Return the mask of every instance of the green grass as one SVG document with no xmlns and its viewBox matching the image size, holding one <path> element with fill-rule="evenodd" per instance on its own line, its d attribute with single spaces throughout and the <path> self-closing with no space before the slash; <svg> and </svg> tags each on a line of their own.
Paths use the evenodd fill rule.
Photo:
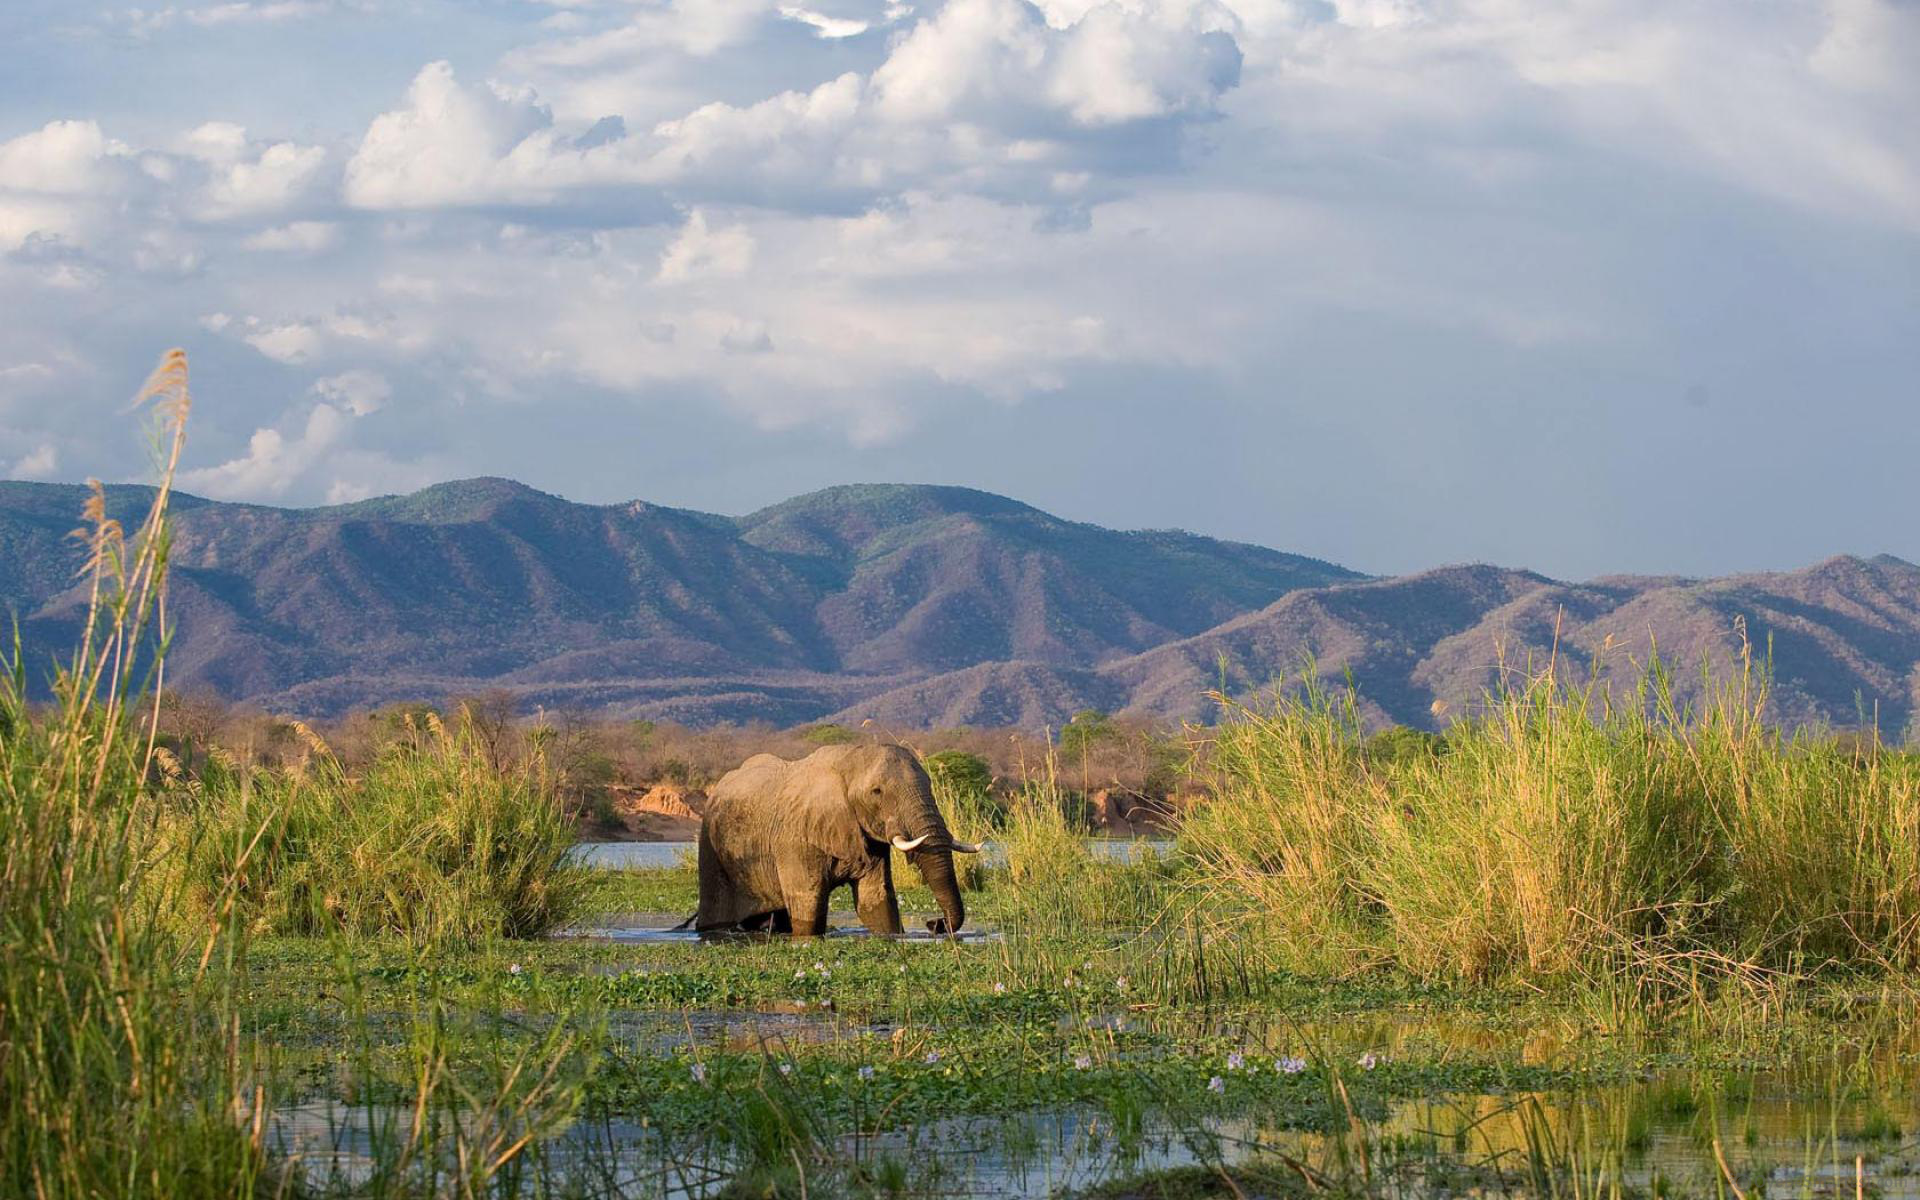
<svg viewBox="0 0 1920 1200">
<path fill-rule="evenodd" d="M 164 919 L 164 898 L 147 894 L 157 809 L 143 787 L 151 743 L 139 699 L 161 601 L 168 544 L 164 487 L 142 525 L 130 531 L 109 520 L 98 488 L 86 517 L 90 606 L 82 645 L 57 674 L 53 708 L 34 712 L 26 699 L 30 666 L 15 652 L 0 680 L 0 947 L 0 1195 L 47 1197 L 230 1196 L 267 1183 L 272 1173 L 253 1118 L 264 1116 L 229 1021 L 230 997 L 204 967 L 215 948 L 177 941 Z M 163 404 L 159 444 L 168 466 L 178 458 L 187 405 L 184 356 L 166 360 L 148 388 Z"/>
<path fill-rule="evenodd" d="M 591 886 L 586 871 L 567 860 L 575 834 L 539 754 L 507 770 L 495 770 L 464 719 L 450 731 L 429 715 L 424 727 L 410 726 L 355 777 L 310 733 L 310 759 L 290 771 L 221 771 L 203 778 L 180 800 L 170 832 L 181 850 L 183 896 L 203 915 L 227 908 L 252 930 L 275 933 L 398 934 L 419 940 L 538 937 L 573 918 Z"/>
<path fill-rule="evenodd" d="M 1486 714 L 1453 726 L 1438 753 L 1369 757 L 1352 699 L 1311 690 L 1263 709 L 1232 708 L 1212 744 L 1218 795 L 1184 826 L 1180 843 L 1207 912 L 1263 962 L 1331 974 L 1386 966 L 1424 978 L 1566 989 L 1590 984 L 1624 989 L 1642 1003 L 1731 981 L 1753 987 L 1820 972 L 1906 974 L 1920 948 L 1920 757 L 1826 738 L 1785 736 L 1765 724 L 1765 684 L 1760 672 L 1714 687 L 1702 712 L 1677 712 L 1657 668 L 1634 704 L 1607 711 L 1596 692 L 1570 691 L 1551 673 L 1489 700 Z"/>
</svg>

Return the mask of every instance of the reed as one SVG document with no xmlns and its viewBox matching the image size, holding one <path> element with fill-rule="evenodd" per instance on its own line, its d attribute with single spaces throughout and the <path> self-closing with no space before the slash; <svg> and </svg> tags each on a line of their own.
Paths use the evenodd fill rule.
<svg viewBox="0 0 1920 1200">
<path fill-rule="evenodd" d="M 1308 685 L 1261 708 L 1230 704 L 1210 750 L 1216 797 L 1188 820 L 1180 839 L 1211 910 L 1276 967 L 1322 972 L 1391 966 L 1423 978 L 1478 983 L 1610 982 L 1669 991 L 1712 979 L 1757 983 L 1819 972 L 1911 969 L 1920 956 L 1920 760 L 1877 744 L 1782 732 L 1766 721 L 1766 670 L 1749 659 L 1731 680 L 1706 679 L 1700 704 L 1683 709 L 1657 662 L 1626 704 L 1611 704 L 1597 687 L 1573 688 L 1551 669 L 1487 698 L 1484 714 L 1456 723 L 1433 753 L 1370 756 L 1352 696 Z"/>
<path fill-rule="evenodd" d="M 141 702 L 164 645 L 169 496 L 190 403 L 185 356 L 169 353 L 142 394 L 156 403 L 162 481 L 138 526 L 129 530 L 110 515 L 104 490 L 96 486 L 77 537 L 86 549 L 87 616 L 80 648 L 55 674 L 53 707 L 35 712 L 28 704 L 29 667 L 16 643 L 0 678 L 0 914 L 0 1195 L 44 1197 L 230 1196 L 268 1189 L 269 1163 L 263 1142 L 264 1098 L 251 1073 L 249 1048 L 233 1019 L 232 999 L 205 971 L 223 929 L 213 925 L 204 944 L 183 943 L 157 915 L 164 899 L 147 887 L 157 846 L 158 805 L 143 784 L 154 762 L 152 712 Z"/>
<path fill-rule="evenodd" d="M 430 715 L 387 744 L 359 774 L 350 774 L 322 741 L 301 726 L 310 754 L 285 770 L 230 773 L 210 778 L 182 812 L 177 828 L 185 865 L 184 893 L 202 913 L 227 904 L 254 930 L 293 935 L 395 935 L 416 941 L 540 936 L 575 914 L 591 882 L 569 856 L 576 833 L 538 749 L 505 766 L 495 766 L 464 711 L 451 729 Z M 241 870 L 231 873 L 226 865 L 243 858 Z"/>
</svg>

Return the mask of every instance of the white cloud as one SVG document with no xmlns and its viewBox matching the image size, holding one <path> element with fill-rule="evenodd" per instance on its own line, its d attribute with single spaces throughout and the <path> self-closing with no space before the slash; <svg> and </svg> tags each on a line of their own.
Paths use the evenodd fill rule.
<svg viewBox="0 0 1920 1200">
<path fill-rule="evenodd" d="M 868 21 L 833 17 L 796 6 L 782 6 L 778 11 L 783 18 L 813 27 L 817 36 L 826 39 L 839 39 L 858 36 L 872 27 Z"/>
<path fill-rule="evenodd" d="M 326 150 L 317 146 L 299 146 L 289 141 L 266 146 L 254 160 L 234 163 L 215 175 L 206 194 L 212 211 L 222 216 L 278 210 L 298 198 L 314 180 L 326 160 Z"/>
<path fill-rule="evenodd" d="M 342 5 L 324 0 L 231 0 L 231 2 L 184 7 L 170 6 L 154 10 L 130 9 L 116 15 L 115 22 L 137 35 L 149 34 L 180 25 L 201 28 L 240 25 L 264 25 L 316 17 L 338 9 Z"/>
<path fill-rule="evenodd" d="M 83 235 L 97 222 L 102 207 L 124 189 L 128 175 L 128 147 L 105 136 L 97 123 L 90 120 L 55 120 L 36 130 L 0 143 L 0 251 L 18 250 L 34 238 L 74 241 Z"/>
<path fill-rule="evenodd" d="M 695 210 L 689 216 L 680 234 L 662 255 L 657 278 L 664 282 L 682 281 L 698 276 L 741 275 L 750 267 L 755 246 L 752 236 L 742 227 L 710 230 L 703 212 Z"/>
<path fill-rule="evenodd" d="M 366 416 L 383 408 L 392 395 L 392 386 L 384 376 L 370 370 L 358 369 L 320 379 L 313 385 L 313 395 L 342 407 L 357 417 Z"/>
<path fill-rule="evenodd" d="M 550 124 L 550 114 L 528 98 L 461 87 L 450 64 L 441 60 L 422 68 L 409 88 L 403 108 L 383 114 L 372 122 L 346 169 L 344 195 L 349 204 L 367 208 L 416 208 L 494 203 L 512 197 L 524 186 L 537 195 L 539 181 L 522 179 L 509 157 L 536 131 Z"/>
<path fill-rule="evenodd" d="M 364 419 L 379 411 L 392 392 L 386 380 L 376 373 L 358 370 L 322 379 L 312 388 L 319 401 L 304 409 L 296 404 L 281 427 L 261 427 L 253 431 L 242 453 L 220 464 L 183 471 L 180 480 L 184 490 L 218 499 L 271 501 L 302 494 L 322 496 L 329 503 L 343 503 L 380 493 L 410 490 L 434 482 L 443 465 L 429 458 L 407 464 L 380 450 L 355 445 Z"/>
<path fill-rule="evenodd" d="M 7 476 L 14 479 L 27 480 L 46 480 L 54 478 L 58 471 L 58 455 L 55 446 L 50 443 L 43 443 L 7 466 Z"/>
<path fill-rule="evenodd" d="M 99 125 L 91 120 L 55 120 L 37 130 L 0 143 L 0 190 L 48 195 L 75 196 L 100 192 L 110 186 L 114 179 L 106 168 L 110 158 L 126 156 L 127 147 L 105 137 Z"/>
<path fill-rule="evenodd" d="M 312 254 L 330 249 L 340 242 L 340 227 L 337 223 L 318 221 L 296 221 L 283 226 L 273 227 L 249 236 L 241 243 L 245 248 L 258 251 L 281 252 L 294 252 Z"/>
<path fill-rule="evenodd" d="M 1064 29 L 1050 25 L 1040 10 L 1022 0 L 951 0 L 936 17 L 918 24 L 873 76 L 879 109 L 895 120 L 928 121 L 961 117 L 1001 126 L 1050 111 L 1061 111 L 1079 125 L 1096 126 L 1178 114 L 1203 113 L 1238 79 L 1241 59 L 1222 8 L 1203 7 L 1183 13 L 1177 5 L 1124 8 L 1113 3 L 1091 8 Z"/>
<path fill-rule="evenodd" d="M 324 340 L 321 330 L 315 325 L 295 323 L 264 327 L 245 335 L 245 341 L 267 357 L 286 364 L 302 364 L 314 358 L 322 349 Z"/>
</svg>

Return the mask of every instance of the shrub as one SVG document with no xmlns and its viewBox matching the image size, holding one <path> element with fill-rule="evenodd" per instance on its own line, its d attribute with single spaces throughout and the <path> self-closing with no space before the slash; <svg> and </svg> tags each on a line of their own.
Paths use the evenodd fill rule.
<svg viewBox="0 0 1920 1200">
<path fill-rule="evenodd" d="M 315 737 L 312 759 L 290 771 L 258 774 L 238 785 L 204 793 L 187 856 L 188 885 L 204 907 L 214 901 L 224 883 L 217 866 L 245 854 L 245 866 L 228 889 L 239 914 L 257 928 L 288 934 L 314 934 L 334 930 L 363 934 L 396 934 L 415 939 L 537 936 L 564 922 L 574 912 L 585 884 L 583 869 L 569 863 L 574 829 L 537 752 L 522 764 L 497 769 L 466 723 L 451 731 L 433 719 L 386 745 L 361 776 L 351 777 Z"/>
<path fill-rule="evenodd" d="M 838 724 L 825 723 L 808 727 L 801 732 L 801 739 L 811 746 L 824 746 L 849 744 L 859 740 L 856 732 Z"/>
<path fill-rule="evenodd" d="M 1110 714 L 1099 709 L 1087 709 L 1076 713 L 1061 729 L 1059 739 L 1061 751 L 1071 755 L 1085 755 L 1095 744 L 1116 736 L 1117 732 Z"/>
<path fill-rule="evenodd" d="M 1277 966 L 1338 971 L 1387 962 L 1424 977 L 1472 981 L 1606 980 L 1624 968 L 1637 982 L 1685 985 L 1688 977 L 1920 964 L 1920 771 L 1908 756 L 1823 738 L 1786 736 L 1764 723 L 1765 672 L 1710 686 L 1700 711 L 1679 711 L 1657 664 L 1632 705 L 1608 712 L 1592 691 L 1573 691 L 1549 675 L 1489 700 L 1486 716 L 1451 729 L 1443 753 L 1377 752 L 1363 736 L 1352 695 L 1331 697 L 1314 686 L 1263 711 L 1231 706 L 1212 749 L 1216 797 L 1190 816 L 1180 838 L 1212 903 Z"/>
<path fill-rule="evenodd" d="M 921 760 L 935 786 L 943 788 L 951 795 L 968 797 L 980 801 L 986 801 L 991 793 L 993 782 L 992 768 L 984 758 L 964 751 L 948 750 L 927 755 Z"/>
</svg>

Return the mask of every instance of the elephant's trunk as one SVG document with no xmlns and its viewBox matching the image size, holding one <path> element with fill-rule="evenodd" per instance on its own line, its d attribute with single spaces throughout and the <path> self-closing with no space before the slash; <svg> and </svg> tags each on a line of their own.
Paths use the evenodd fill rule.
<svg viewBox="0 0 1920 1200">
<path fill-rule="evenodd" d="M 909 857 L 931 891 L 943 914 L 943 928 L 935 928 L 933 932 L 951 934 L 959 931 L 965 921 L 965 910 L 953 864 L 952 850 L 943 849 L 916 852 Z"/>
</svg>

